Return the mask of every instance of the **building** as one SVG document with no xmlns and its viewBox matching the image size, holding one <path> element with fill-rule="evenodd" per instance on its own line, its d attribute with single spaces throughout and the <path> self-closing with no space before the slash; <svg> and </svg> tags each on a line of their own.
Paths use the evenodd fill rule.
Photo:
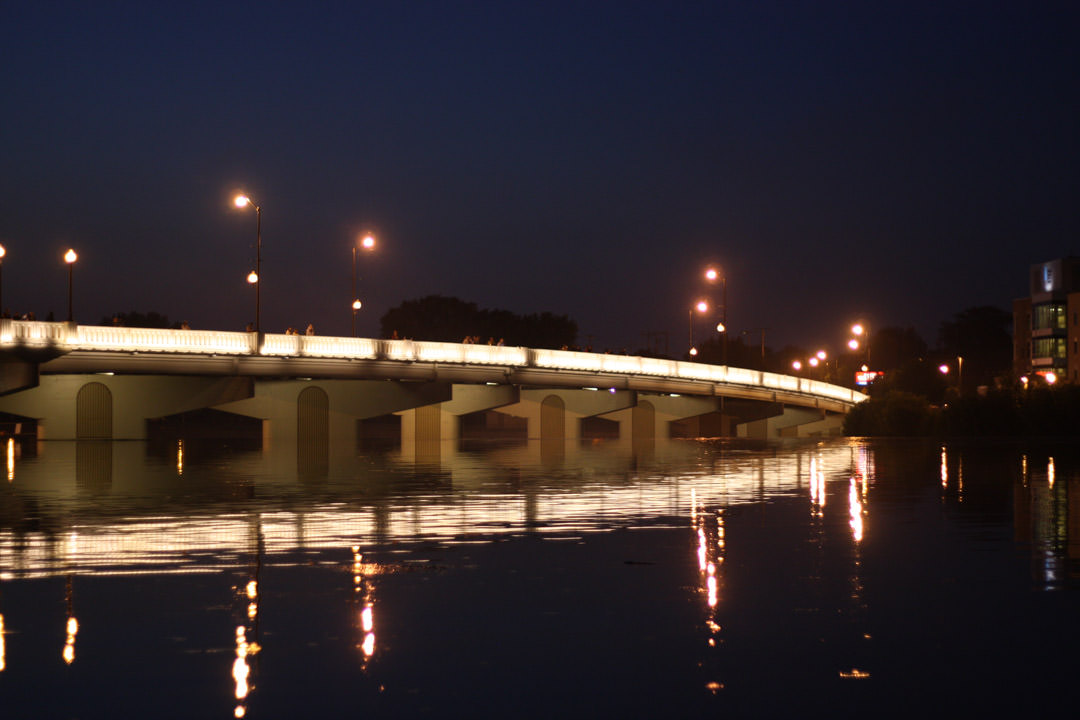
<svg viewBox="0 0 1080 720">
<path fill-rule="evenodd" d="M 1080 383 L 1080 258 L 1071 256 L 1033 265 L 1030 269 L 1030 296 L 1013 300 L 1014 332 L 1014 371 L 1017 377 L 1039 375 L 1051 382 L 1060 381 Z"/>
</svg>

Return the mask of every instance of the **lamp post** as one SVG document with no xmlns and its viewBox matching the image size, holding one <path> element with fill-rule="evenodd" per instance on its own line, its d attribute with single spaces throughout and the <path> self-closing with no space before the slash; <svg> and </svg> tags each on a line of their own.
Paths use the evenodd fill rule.
<svg viewBox="0 0 1080 720">
<path fill-rule="evenodd" d="M 689 355 L 696 356 L 698 351 L 694 344 L 693 323 L 694 311 L 704 313 L 708 311 L 709 307 L 707 302 L 703 300 L 699 300 L 689 309 Z"/>
<path fill-rule="evenodd" d="M 254 285 L 256 290 L 256 311 L 255 330 L 258 334 L 261 329 L 261 320 L 260 316 L 261 304 L 261 210 L 247 195 L 239 194 L 234 199 L 234 203 L 237 208 L 243 208 L 250 205 L 256 211 L 257 221 L 256 262 L 254 271 L 249 274 L 247 279 L 249 283 Z"/>
<path fill-rule="evenodd" d="M 6 254 L 6 248 L 2 245 L 0 245 L 0 316 L 4 315 L 3 314 L 2 291 L 2 264 L 3 259 Z"/>
<path fill-rule="evenodd" d="M 68 249 L 63 258 L 67 264 L 69 269 L 68 296 L 68 311 L 67 320 L 69 323 L 73 322 L 73 267 L 78 258 L 77 253 L 72 249 Z"/>
<path fill-rule="evenodd" d="M 362 304 L 358 297 L 357 286 L 357 247 L 354 245 L 352 249 L 353 267 L 353 278 L 352 289 L 353 300 L 351 305 L 352 311 L 352 336 L 356 338 L 356 313 L 361 308 Z M 360 241 L 360 245 L 363 250 L 370 251 L 374 249 L 376 242 L 374 236 L 370 233 L 366 233 Z"/>
<path fill-rule="evenodd" d="M 853 350 L 857 350 L 861 345 L 865 344 L 865 354 L 866 364 L 870 365 L 870 334 L 868 326 L 860 322 L 855 324 L 851 328 L 851 332 L 854 337 L 849 342 L 849 347 Z M 863 342 L 858 338 L 864 338 Z"/>
<path fill-rule="evenodd" d="M 728 329 L 726 283 L 726 275 L 722 273 L 715 268 L 709 266 L 704 274 L 707 281 L 711 283 L 721 282 L 721 317 L 716 329 L 723 335 L 722 344 L 722 362 L 726 366 L 728 362 L 727 342 L 728 336 Z"/>
</svg>

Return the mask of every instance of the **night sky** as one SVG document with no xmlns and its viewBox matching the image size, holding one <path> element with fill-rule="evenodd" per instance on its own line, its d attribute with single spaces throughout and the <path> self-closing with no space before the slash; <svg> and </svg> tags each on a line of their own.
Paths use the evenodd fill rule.
<svg viewBox="0 0 1080 720">
<path fill-rule="evenodd" d="M 360 335 L 375 336 L 381 314 L 404 300 L 438 293 L 513 312 L 569 314 L 596 349 L 640 349 L 646 331 L 669 331 L 672 354 L 685 350 L 689 308 L 706 262 L 718 263 L 728 278 L 728 321 L 734 332 L 766 327 L 769 346 L 795 343 L 839 348 L 852 321 L 915 327 L 933 345 L 938 324 L 969 305 L 1008 307 L 1026 291 L 1028 265 L 1080 251 L 1080 19 L 1075 3 L 925 2 L 342 2 L 144 2 L 0 2 L 0 241 L 4 246 L 2 304 L 11 311 L 66 317 L 67 271 L 61 256 L 70 245 L 81 254 L 75 269 L 75 317 L 90 325 L 117 311 L 156 311 L 199 328 L 240 330 L 254 318 L 254 292 L 244 279 L 254 264 L 255 214 L 232 206 L 234 192 L 244 190 L 263 208 L 262 329 L 276 332 L 313 323 L 320 334 L 349 334 L 353 245 L 364 229 L 377 233 L 379 250 L 361 258 Z"/>
</svg>

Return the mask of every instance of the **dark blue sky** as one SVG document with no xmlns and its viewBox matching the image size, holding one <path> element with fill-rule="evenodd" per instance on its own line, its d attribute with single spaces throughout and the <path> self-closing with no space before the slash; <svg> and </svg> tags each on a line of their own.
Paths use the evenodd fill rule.
<svg viewBox="0 0 1080 720">
<path fill-rule="evenodd" d="M 933 344 L 938 323 L 969 305 L 1008 305 L 1024 293 L 1028 264 L 1080 251 L 1078 16 L 1071 3 L 942 2 L 925 3 L 595 2 L 0 3 L 0 240 L 5 246 L 3 304 L 13 310 L 66 314 L 65 247 L 76 247 L 76 316 L 87 323 L 120 310 L 157 310 L 201 328 L 241 329 L 254 315 L 254 293 L 243 279 L 253 264 L 255 217 L 230 206 L 233 191 L 243 188 L 263 207 L 263 327 L 275 331 L 312 322 L 321 333 L 349 334 L 352 242 L 366 228 L 380 237 L 378 254 L 362 257 L 360 334 L 374 335 L 379 315 L 403 300 L 439 293 L 521 313 L 568 313 L 598 348 L 640 348 L 645 331 L 670 331 L 673 352 L 685 343 L 688 309 L 705 262 L 718 262 L 728 274 L 729 322 L 735 331 L 769 327 L 768 343 L 839 346 L 851 320 L 915 326 Z"/>
</svg>

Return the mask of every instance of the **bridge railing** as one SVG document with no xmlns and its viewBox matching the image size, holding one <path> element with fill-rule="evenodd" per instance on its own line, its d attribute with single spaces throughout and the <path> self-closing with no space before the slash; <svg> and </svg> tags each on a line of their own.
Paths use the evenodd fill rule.
<svg viewBox="0 0 1080 720">
<path fill-rule="evenodd" d="M 261 354 L 265 355 L 372 359 L 378 356 L 378 341 L 369 339 L 323 336 L 268 334 L 263 337 Z"/>
<path fill-rule="evenodd" d="M 664 377 L 729 384 L 823 397 L 856 404 L 867 397 L 855 390 L 805 378 L 741 368 L 645 357 L 491 345 L 299 335 L 269 334 L 200 330 L 181 330 L 77 325 L 65 323 L 4 320 L 0 322 L 0 344 L 36 347 L 53 346 L 66 350 L 183 353 L 386 360 L 412 362 L 529 367 L 556 370 Z"/>
<path fill-rule="evenodd" d="M 5 319 L 0 320 L 0 343 L 22 345 L 54 345 L 67 343 L 72 326 L 65 323 Z"/>
<path fill-rule="evenodd" d="M 382 352 L 387 359 L 405 361 L 470 364 L 522 366 L 527 365 L 527 352 L 526 348 L 475 344 L 463 344 L 405 340 L 382 340 L 381 344 Z"/>
<path fill-rule="evenodd" d="M 138 352 L 177 352 L 207 354 L 249 354 L 255 351 L 253 333 L 195 330 L 177 330 L 150 328 L 137 328 L 79 325 L 66 342 L 71 349 L 88 350 L 104 350 Z"/>
</svg>

